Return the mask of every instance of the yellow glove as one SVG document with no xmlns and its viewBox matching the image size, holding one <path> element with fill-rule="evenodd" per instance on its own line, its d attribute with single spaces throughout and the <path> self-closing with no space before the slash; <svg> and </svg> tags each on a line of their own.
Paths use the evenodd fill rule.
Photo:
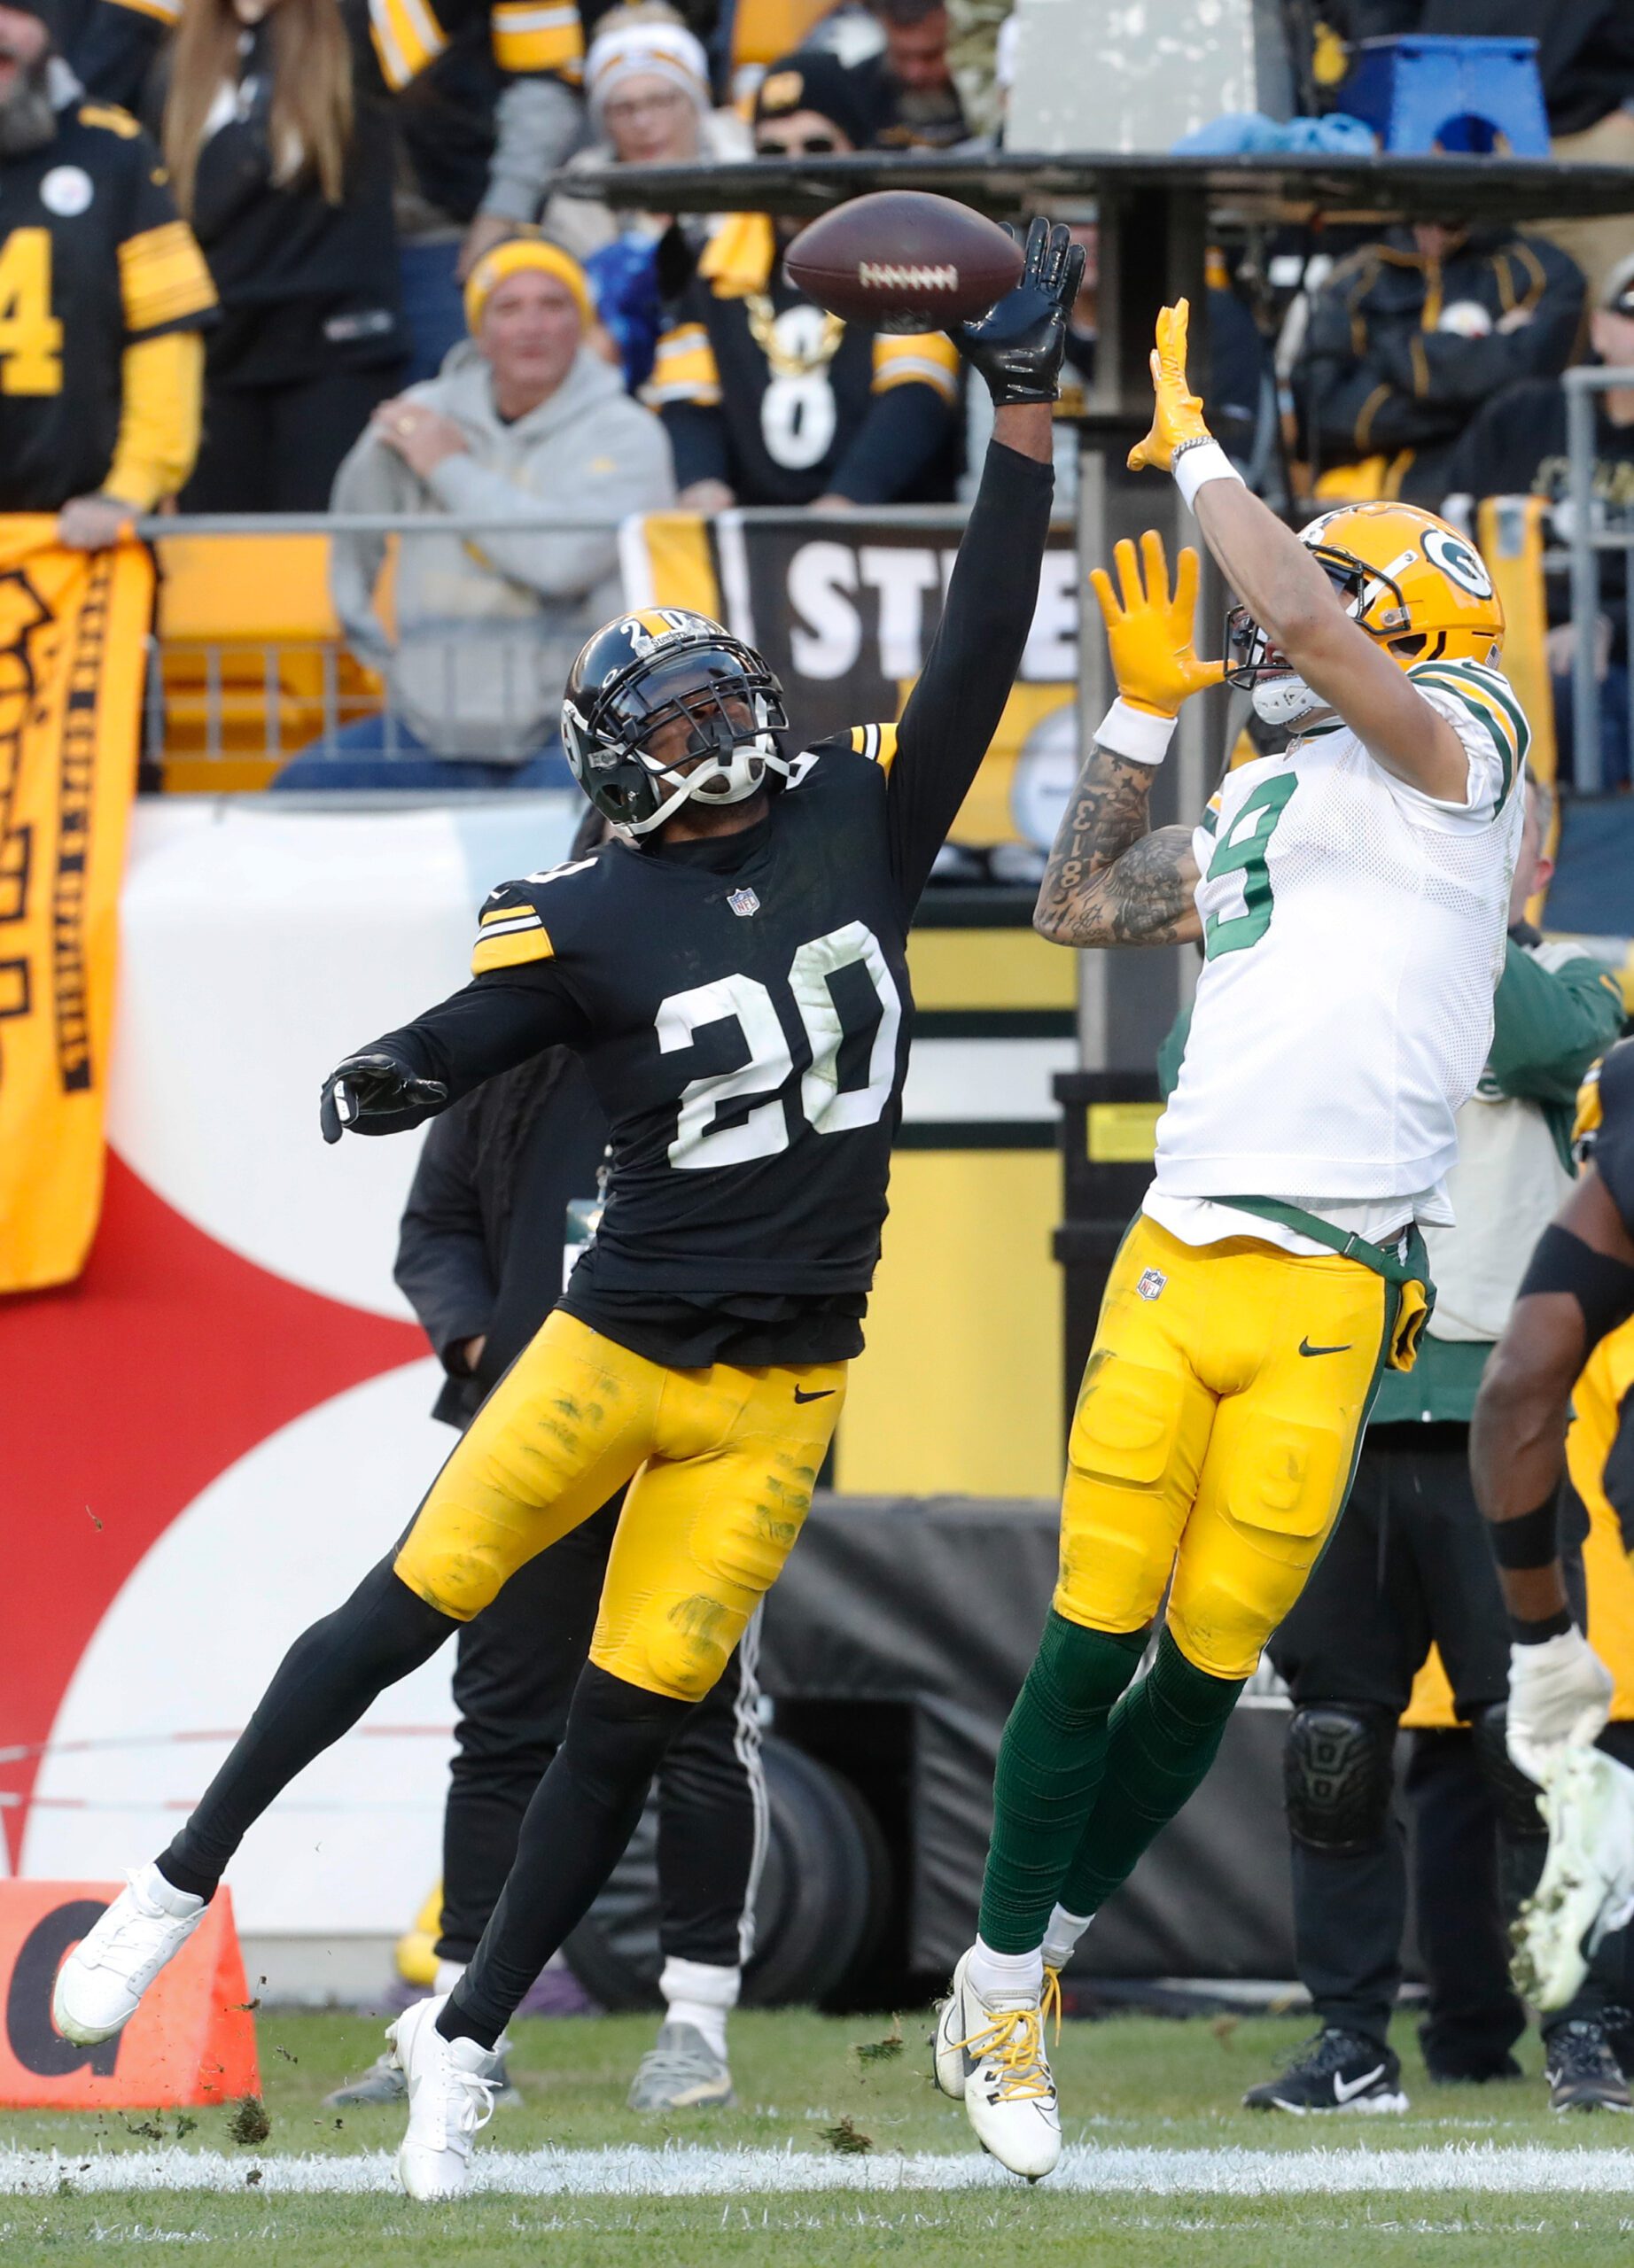
<svg viewBox="0 0 1634 2268">
<path fill-rule="evenodd" d="M 1163 307 L 1159 313 L 1150 364 L 1155 392 L 1155 414 L 1149 434 L 1129 453 L 1127 465 L 1132 471 L 1148 468 L 1171 471 L 1175 453 L 1183 444 L 1212 439 L 1204 420 L 1202 399 L 1189 391 L 1186 368 L 1189 302 L 1182 298 L 1173 308 Z"/>
<path fill-rule="evenodd" d="M 1121 587 L 1121 601 L 1105 569 L 1092 569 L 1089 579 L 1105 620 L 1111 658 L 1121 698 L 1132 707 L 1171 720 L 1189 696 L 1221 682 L 1225 663 L 1201 661 L 1194 648 L 1194 625 L 1199 569 L 1198 554 L 1188 546 L 1180 552 L 1174 591 L 1171 596 L 1165 552 L 1161 534 L 1150 529 L 1141 538 L 1142 563 L 1138 566 L 1134 545 L 1126 540 L 1117 544 L 1114 555 Z"/>
</svg>

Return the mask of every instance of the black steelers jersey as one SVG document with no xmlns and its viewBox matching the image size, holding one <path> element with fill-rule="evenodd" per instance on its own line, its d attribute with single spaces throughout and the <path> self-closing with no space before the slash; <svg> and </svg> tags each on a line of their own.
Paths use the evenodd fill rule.
<svg viewBox="0 0 1634 2268">
<path fill-rule="evenodd" d="M 1613 1200 L 1626 1231 L 1634 1239 L 1634 1039 L 1628 1039 L 1611 1048 L 1591 1076 L 1580 1098 L 1576 1133 Z"/>
<path fill-rule="evenodd" d="M 192 234 L 175 214 L 156 148 L 133 119 L 115 108 L 89 104 L 60 113 L 56 137 L 38 151 L 0 166 L 0 511 L 56 511 L 71 497 L 97 491 L 113 458 L 123 393 L 122 356 L 127 347 L 167 330 L 200 327 L 215 306 L 215 294 Z"/>
<path fill-rule="evenodd" d="M 628 1301 L 685 1301 L 790 1325 L 805 1302 L 860 1316 L 876 1261 L 912 1025 L 906 930 L 934 859 L 999 722 L 1031 621 L 1052 489 L 1051 470 L 998 446 L 990 454 L 935 642 L 899 725 L 858 726 L 802 753 L 759 818 L 741 832 L 674 844 L 610 843 L 591 857 L 499 888 L 483 906 L 468 989 L 377 1044 L 447 1085 L 452 1099 L 547 1045 L 566 1043 L 580 1054 L 611 1124 L 611 1170 L 601 1226 L 569 1289 L 572 1309 L 617 1339 Z M 426 1114 L 408 1112 L 364 1119 L 361 1130 L 390 1131 Z"/>
</svg>

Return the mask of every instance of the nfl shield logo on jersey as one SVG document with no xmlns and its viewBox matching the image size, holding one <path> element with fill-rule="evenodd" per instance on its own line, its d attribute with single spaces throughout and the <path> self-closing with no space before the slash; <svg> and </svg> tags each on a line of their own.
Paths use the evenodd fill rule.
<svg viewBox="0 0 1634 2268">
<path fill-rule="evenodd" d="M 747 918 L 759 912 L 761 903 L 752 888 L 744 887 L 729 892 L 727 902 L 735 915 Z"/>
<path fill-rule="evenodd" d="M 1143 1301 L 1153 1301 L 1158 1299 L 1166 1285 L 1167 1277 L 1163 1271 L 1149 1268 L 1141 1274 L 1136 1287 L 1138 1294 Z"/>
</svg>

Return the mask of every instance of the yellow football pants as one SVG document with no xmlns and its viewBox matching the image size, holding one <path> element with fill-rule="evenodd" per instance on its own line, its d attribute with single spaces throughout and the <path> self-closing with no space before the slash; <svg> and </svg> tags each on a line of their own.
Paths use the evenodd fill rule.
<svg viewBox="0 0 1634 2268">
<path fill-rule="evenodd" d="M 494 1391 L 434 1482 L 393 1564 L 398 1576 L 432 1607 L 464 1621 L 482 1610 L 519 1566 L 577 1526 L 628 1480 L 630 1484 L 611 1554 L 589 1658 L 624 1682 L 681 1700 L 698 1700 L 716 1683 L 759 1599 L 775 1580 L 798 1534 L 845 1394 L 845 1363 L 743 1369 L 726 1364 L 680 1371 L 649 1362 L 556 1309 Z"/>
<path fill-rule="evenodd" d="M 1114 1633 L 1138 1631 L 1153 1619 L 1172 1577 L 1166 1619 L 1176 1643 L 1196 1667 L 1225 1680 L 1250 1675 L 1264 1643 L 1296 1599 L 1347 1497 L 1360 1435 L 1381 1372 L 1397 1295 L 1379 1276 L 1349 1258 L 1296 1256 L 1249 1238 L 1191 1247 L 1142 1215 L 1125 1239 L 1109 1280 L 1070 1437 L 1056 1612 L 1081 1627 Z"/>
</svg>

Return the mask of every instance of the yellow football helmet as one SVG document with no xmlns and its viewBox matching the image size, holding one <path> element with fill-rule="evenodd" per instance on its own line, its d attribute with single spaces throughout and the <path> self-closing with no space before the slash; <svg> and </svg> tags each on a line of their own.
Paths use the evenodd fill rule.
<svg viewBox="0 0 1634 2268">
<path fill-rule="evenodd" d="M 1506 617 L 1490 575 L 1474 546 L 1448 522 L 1420 508 L 1389 501 L 1342 506 L 1319 517 L 1301 532 L 1300 540 L 1327 571 L 1353 621 L 1381 642 L 1404 670 L 1421 660 L 1465 659 L 1494 666 L 1501 652 Z M 1237 608 L 1227 617 L 1228 668 L 1226 681 L 1252 690 L 1257 711 L 1268 722 L 1292 723 L 1322 704 L 1294 674 L 1244 608 Z"/>
</svg>

